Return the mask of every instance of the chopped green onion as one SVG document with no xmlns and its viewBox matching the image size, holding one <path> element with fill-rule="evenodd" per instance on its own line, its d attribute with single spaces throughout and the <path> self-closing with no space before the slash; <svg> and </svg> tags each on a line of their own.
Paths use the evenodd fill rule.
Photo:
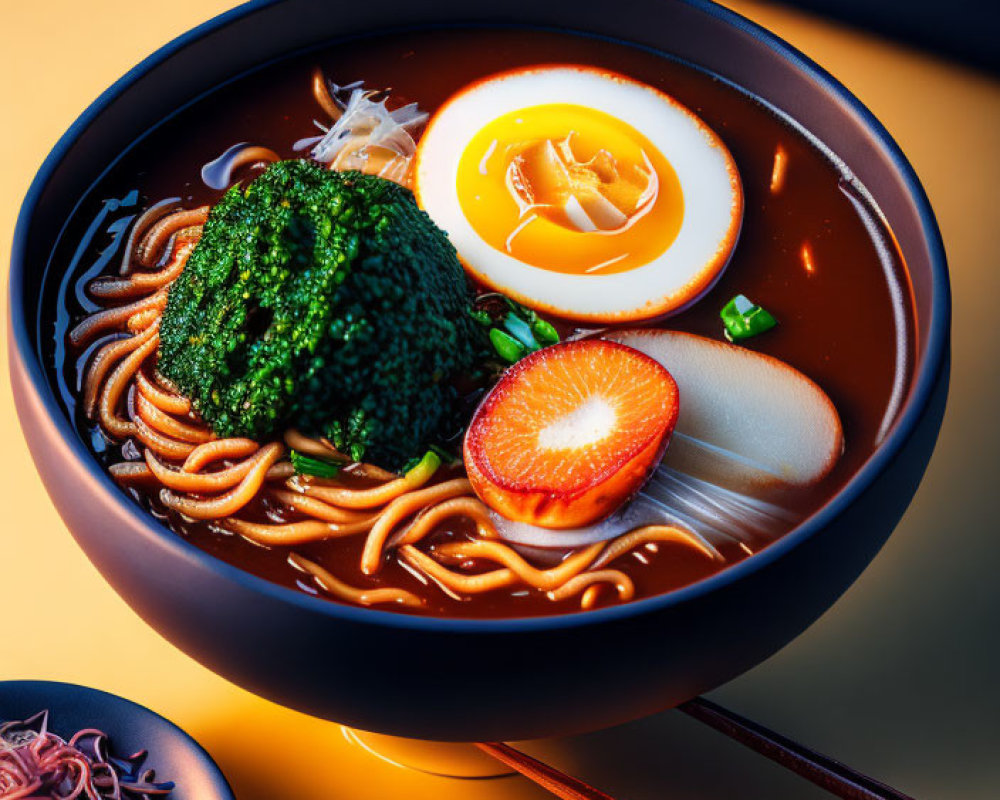
<svg viewBox="0 0 1000 800">
<path fill-rule="evenodd" d="M 460 463 L 461 459 L 452 452 L 442 446 L 436 445 L 431 445 L 429 449 L 433 452 L 438 455 L 442 462 L 448 465 L 454 465 Z"/>
<path fill-rule="evenodd" d="M 508 313 L 504 321 L 504 326 L 509 333 L 523 345 L 530 352 L 540 349 L 540 344 L 536 341 L 531 328 L 526 321 L 513 313 Z"/>
<path fill-rule="evenodd" d="M 541 317 L 533 310 L 505 297 L 507 303 L 513 313 L 525 321 L 529 327 L 534 339 L 538 344 L 539 348 L 551 344 L 559 343 L 560 339 L 555 327 Z"/>
<path fill-rule="evenodd" d="M 543 345 L 555 344 L 560 341 L 559 334 L 553 325 L 547 321 L 537 317 L 531 325 L 531 329 L 537 341 Z"/>
<path fill-rule="evenodd" d="M 755 304 L 744 295 L 740 294 L 736 296 L 725 305 L 720 314 L 724 324 L 726 337 L 731 341 L 740 341 L 765 332 L 776 326 L 777 321 L 772 314 L 760 306 Z"/>
<path fill-rule="evenodd" d="M 493 292 L 476 297 L 477 306 L 469 311 L 469 316 L 486 329 L 494 349 L 504 361 L 512 365 L 528 354 L 559 341 L 559 334 L 552 325 L 541 318 L 532 310 L 497 292 Z"/>
<path fill-rule="evenodd" d="M 421 463 L 423 457 L 413 457 L 404 463 L 400 471 L 404 476 L 409 472 L 414 469 L 417 465 Z"/>
<path fill-rule="evenodd" d="M 519 316 L 530 324 L 534 322 L 537 317 L 536 313 L 532 310 L 516 302 L 505 295 L 501 295 L 513 313 Z"/>
<path fill-rule="evenodd" d="M 529 353 L 559 341 L 558 331 L 548 322 L 540 318 L 536 312 L 499 293 L 489 293 L 478 296 L 475 307 L 469 311 L 470 317 L 488 330 L 488 334 L 495 350 L 507 363 L 514 363 Z"/>
<path fill-rule="evenodd" d="M 496 328 L 490 328 L 489 335 L 492 344 L 497 353 L 505 360 L 510 363 L 514 363 L 527 354 L 527 348 L 519 341 L 507 333 Z"/>
<path fill-rule="evenodd" d="M 295 450 L 290 451 L 290 461 L 296 473 L 302 475 L 309 475 L 322 478 L 333 478 L 341 471 L 343 465 L 339 463 L 306 455 Z"/>
<path fill-rule="evenodd" d="M 468 312 L 471 318 L 480 325 L 487 327 L 492 324 L 492 319 L 486 311 L 472 309 Z"/>
<path fill-rule="evenodd" d="M 431 476 L 438 468 L 442 462 L 441 458 L 437 453 L 432 450 L 428 450 L 421 459 L 415 463 L 412 467 L 405 469 L 404 476 L 405 480 L 422 482 Z"/>
</svg>

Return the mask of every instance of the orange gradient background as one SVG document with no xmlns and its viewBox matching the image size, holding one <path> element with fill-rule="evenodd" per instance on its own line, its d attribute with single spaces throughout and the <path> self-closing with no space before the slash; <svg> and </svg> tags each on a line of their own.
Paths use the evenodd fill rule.
<svg viewBox="0 0 1000 800">
<path fill-rule="evenodd" d="M 995 78 L 810 16 L 763 3 L 731 2 L 731 6 L 791 41 L 842 80 L 884 122 L 911 159 L 936 209 L 950 258 L 955 299 L 952 392 L 940 442 L 915 501 L 885 549 L 846 596 L 804 635 L 764 664 L 712 694 L 713 699 L 921 798 L 968 800 L 993 798 L 1000 783 L 1000 636 L 1000 533 L 996 520 L 1000 392 L 997 311 L 1000 300 L 1000 217 L 996 195 L 1000 180 L 1000 84 Z M 0 382 L 0 506 L 0 591 L 4 608 L 0 639 L 0 678 L 59 679 L 91 685 L 137 700 L 177 722 L 206 746 L 228 776 L 240 800 L 400 799 L 539 800 L 549 796 L 520 778 L 464 782 L 416 774 L 377 760 L 347 742 L 337 726 L 265 702 L 210 673 L 155 634 L 108 587 L 72 541 L 50 503 L 30 461 L 12 406 L 4 341 Z M 87 104 L 122 73 L 169 39 L 235 4 L 224 0 L 173 0 L 169 4 L 115 0 L 4 2 L 0 6 L 0 252 L 5 277 L 17 209 L 34 173 L 55 141 Z M 819 799 L 828 795 L 681 715 L 669 712 L 608 731 L 570 739 L 528 743 L 526 748 L 624 800 Z"/>
</svg>

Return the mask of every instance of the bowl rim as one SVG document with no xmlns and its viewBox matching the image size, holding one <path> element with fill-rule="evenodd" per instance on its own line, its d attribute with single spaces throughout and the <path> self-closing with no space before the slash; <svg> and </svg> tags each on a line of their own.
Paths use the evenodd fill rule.
<svg viewBox="0 0 1000 800">
<path fill-rule="evenodd" d="M 33 212 L 48 181 L 79 136 L 113 102 L 144 75 L 193 42 L 237 20 L 279 4 L 283 0 L 250 0 L 181 34 L 139 62 L 95 99 L 62 135 L 43 162 L 25 195 L 14 230 L 8 292 L 11 354 L 23 365 L 31 390 L 75 458 L 86 469 L 100 493 L 127 514 L 152 539 L 220 577 L 249 590 L 314 613 L 353 623 L 421 631 L 459 633 L 527 632 L 598 625 L 679 606 L 715 592 L 768 566 L 825 528 L 863 494 L 894 459 L 915 430 L 929 404 L 947 358 L 951 310 L 950 289 L 943 240 L 925 191 L 904 153 L 875 115 L 826 70 L 769 30 L 710 0 L 677 0 L 754 38 L 812 79 L 821 91 L 842 104 L 861 121 L 884 151 L 916 207 L 931 270 L 931 302 L 927 342 L 916 360 L 915 377 L 899 414 L 886 439 L 836 495 L 788 534 L 746 559 L 688 586 L 626 603 L 594 610 L 530 617 L 492 618 L 463 618 L 406 614 L 387 610 L 348 605 L 306 594 L 254 575 L 205 552 L 169 530 L 119 489 L 86 447 L 56 401 L 31 343 L 26 319 L 21 310 L 26 241 Z"/>
<path fill-rule="evenodd" d="M 102 709 L 107 708 L 109 716 L 114 711 L 137 721 L 141 720 L 144 726 L 154 726 L 169 734 L 171 738 L 180 743 L 186 751 L 194 755 L 201 764 L 205 776 L 213 781 L 212 796 L 203 800 L 235 800 L 234 792 L 222 770 L 205 748 L 187 732 L 169 719 L 138 702 L 104 690 L 76 683 L 60 681 L 27 679 L 0 680 L 0 698 L 7 689 L 19 695 L 32 690 L 54 695 L 56 699 L 38 711 L 47 710 L 58 728 L 60 709 L 80 701 L 85 697 L 98 701 Z M 164 778 L 177 780 L 179 789 L 184 776 L 168 776 Z M 94 719 L 94 727 L 101 729 L 105 727 L 100 719 Z M 113 739 L 115 731 L 109 730 L 107 735 Z M 155 759 L 156 754 L 150 751 L 151 756 Z"/>
</svg>

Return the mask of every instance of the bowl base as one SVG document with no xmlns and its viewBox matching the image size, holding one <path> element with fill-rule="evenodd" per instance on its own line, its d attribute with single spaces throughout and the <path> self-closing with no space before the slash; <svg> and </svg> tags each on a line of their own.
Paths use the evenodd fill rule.
<svg viewBox="0 0 1000 800">
<path fill-rule="evenodd" d="M 440 776 L 462 779 L 480 779 L 506 777 L 515 773 L 510 768 L 482 752 L 474 744 L 462 742 L 442 742 L 403 738 L 358 730 L 341 726 L 345 738 L 375 756 L 394 765 Z"/>
</svg>

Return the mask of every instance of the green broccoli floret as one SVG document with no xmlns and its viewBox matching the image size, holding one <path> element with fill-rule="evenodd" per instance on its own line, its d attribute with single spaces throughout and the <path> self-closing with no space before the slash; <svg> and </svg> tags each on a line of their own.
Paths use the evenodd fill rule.
<svg viewBox="0 0 1000 800">
<path fill-rule="evenodd" d="M 438 439 L 457 430 L 460 401 L 452 381 L 476 368 L 488 343 L 470 315 L 471 290 L 450 241 L 417 206 L 410 191 L 388 180 L 355 172 L 337 173 L 302 160 L 276 163 L 245 188 L 233 187 L 212 210 L 199 242 L 171 290 L 160 328 L 159 371 L 183 393 L 219 436 L 269 437 L 289 426 L 324 435 L 350 456 L 397 468 Z"/>
</svg>

